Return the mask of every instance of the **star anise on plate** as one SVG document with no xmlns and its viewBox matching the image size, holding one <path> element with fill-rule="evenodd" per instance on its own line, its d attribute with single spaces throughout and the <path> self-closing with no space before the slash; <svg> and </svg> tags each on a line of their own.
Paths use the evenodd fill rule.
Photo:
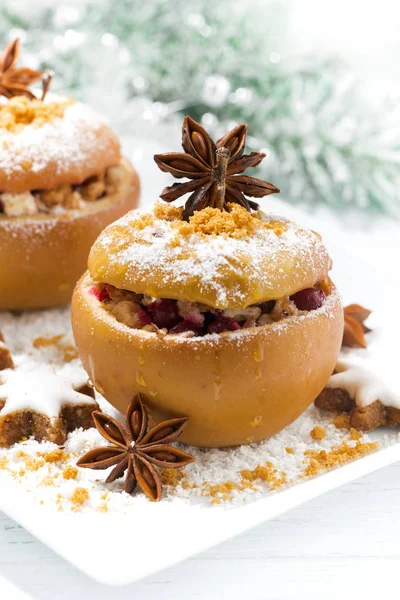
<svg viewBox="0 0 400 600">
<path fill-rule="evenodd" d="M 371 331 L 363 322 L 368 318 L 372 311 L 369 310 L 357 304 L 350 304 L 344 308 L 344 329 L 342 346 L 366 348 L 367 344 L 364 333 Z"/>
<path fill-rule="evenodd" d="M 19 39 L 15 39 L 9 43 L 0 57 L 0 95 L 10 98 L 17 96 L 24 96 L 30 99 L 38 98 L 28 87 L 37 81 L 42 80 L 42 87 L 43 91 L 40 99 L 44 100 L 49 87 L 52 76 L 50 71 L 43 72 L 24 67 L 17 68 L 16 64 L 18 60 L 20 48 Z"/>
<path fill-rule="evenodd" d="M 92 413 L 96 428 L 102 436 L 113 445 L 100 447 L 87 452 L 77 463 L 78 467 L 103 470 L 115 466 L 106 479 L 106 483 L 111 483 L 126 474 L 124 486 L 124 491 L 129 494 L 133 493 L 137 484 L 152 501 L 159 501 L 161 497 L 162 486 L 160 474 L 155 467 L 168 468 L 181 468 L 194 461 L 194 457 L 170 444 L 180 436 L 187 423 L 188 419 L 184 417 L 171 419 L 160 423 L 148 430 L 148 413 L 140 394 L 133 398 L 126 412 L 124 424 L 109 416 L 99 411 Z"/>
<path fill-rule="evenodd" d="M 165 188 L 159 197 L 167 202 L 172 202 L 187 193 L 192 192 L 185 205 L 183 218 L 187 220 L 196 211 L 209 207 L 224 209 L 228 203 L 237 203 L 249 211 L 258 208 L 258 204 L 245 196 L 260 198 L 280 191 L 276 186 L 260 179 L 240 174 L 250 167 L 256 167 L 265 158 L 265 154 L 261 152 L 244 153 L 247 131 L 247 126 L 243 124 L 238 125 L 215 143 L 202 126 L 187 115 L 183 121 L 182 136 L 182 146 L 185 153 L 171 152 L 153 156 L 155 161 L 162 171 L 171 173 L 176 178 L 186 178 L 191 181 L 183 183 L 176 183 Z"/>
</svg>

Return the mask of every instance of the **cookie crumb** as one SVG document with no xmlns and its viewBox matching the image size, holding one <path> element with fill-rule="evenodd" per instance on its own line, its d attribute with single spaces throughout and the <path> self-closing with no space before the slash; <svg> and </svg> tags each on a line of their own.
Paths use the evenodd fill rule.
<svg viewBox="0 0 400 600">
<path fill-rule="evenodd" d="M 46 463 L 56 463 L 66 459 L 67 457 L 62 449 L 57 449 L 42 455 Z"/>
<path fill-rule="evenodd" d="M 263 222 L 257 214 L 250 213 L 243 208 L 234 204 L 228 204 L 228 210 L 224 211 L 214 208 L 209 207 L 200 211 L 196 211 L 189 219 L 189 223 L 183 221 L 177 222 L 177 226 L 181 235 L 186 236 L 194 234 L 202 234 L 208 236 L 212 235 L 215 236 L 221 235 L 237 239 L 244 238 L 251 236 L 257 228 L 263 228 L 272 230 L 277 235 L 281 235 L 286 228 L 285 224 L 280 221 L 273 221 Z"/>
<path fill-rule="evenodd" d="M 76 347 L 71 344 L 67 344 L 63 349 L 63 360 L 66 364 L 78 358 L 78 352 L 76 348 Z"/>
<path fill-rule="evenodd" d="M 43 347 L 48 347 L 54 345 L 56 345 L 61 341 L 65 334 L 61 333 L 62 334 L 52 336 L 50 337 L 40 336 L 34 339 L 32 344 L 35 349 L 39 349 Z"/>
<path fill-rule="evenodd" d="M 286 474 L 283 472 L 280 473 L 274 466 L 271 462 L 268 462 L 264 465 L 257 465 L 255 469 L 251 470 L 245 470 L 241 471 L 242 480 L 247 481 L 255 482 L 257 479 L 269 484 L 270 489 L 276 489 L 287 483 Z"/>
<path fill-rule="evenodd" d="M 164 486 L 169 486 L 174 489 L 187 477 L 184 473 L 178 470 L 174 469 L 163 469 L 162 476 L 162 482 Z"/>
<path fill-rule="evenodd" d="M 74 504 L 78 506 L 81 506 L 85 504 L 89 499 L 89 495 L 88 491 L 84 488 L 79 488 L 79 487 L 74 490 L 74 491 L 70 498 L 70 501 Z"/>
<path fill-rule="evenodd" d="M 237 489 L 237 484 L 232 481 L 221 482 L 223 483 L 212 484 L 205 482 L 203 491 L 202 495 L 210 497 L 212 503 L 221 503 L 221 501 L 225 501 L 230 500 L 233 498 L 235 490 Z"/>
<path fill-rule="evenodd" d="M 44 486 L 52 487 L 54 484 L 54 478 L 56 478 L 56 476 L 53 477 L 52 475 L 48 475 L 44 477 L 43 478 L 41 481 L 41 485 Z"/>
<path fill-rule="evenodd" d="M 35 338 L 32 344 L 35 349 L 40 349 L 55 346 L 57 350 L 62 356 L 63 362 L 68 363 L 72 361 L 78 357 L 78 353 L 76 347 L 69 343 L 63 344 L 63 339 L 65 338 L 65 334 L 64 333 L 56 335 L 50 337 L 42 336 Z"/>
<path fill-rule="evenodd" d="M 304 456 L 308 459 L 308 463 L 303 473 L 303 477 L 312 477 L 319 474 L 324 471 L 328 470 L 370 453 L 378 448 L 378 442 L 362 442 L 358 439 L 354 445 L 349 445 L 348 441 L 343 441 L 340 446 L 333 447 L 330 451 L 310 449 L 304 452 Z"/>
<path fill-rule="evenodd" d="M 97 511 L 102 513 L 106 513 L 109 511 L 109 507 L 107 502 L 102 502 L 98 505 L 97 510 Z"/>
<path fill-rule="evenodd" d="M 7 457 L 3 456 L 4 457 L 0 457 L 0 469 L 3 470 L 7 469 L 9 462 L 9 461 Z"/>
<path fill-rule="evenodd" d="M 178 221 L 182 220 L 183 207 L 179 207 L 172 205 L 164 203 L 158 202 L 154 207 L 154 216 L 159 219 L 167 221 Z"/>
<path fill-rule="evenodd" d="M 67 480 L 76 479 L 78 474 L 78 469 L 75 467 L 71 466 L 67 466 L 62 472 L 62 475 L 65 480 Z"/>
<path fill-rule="evenodd" d="M 278 237 L 288 228 L 283 221 L 262 221 L 257 213 L 250 213 L 243 207 L 230 203 L 227 210 L 222 211 L 218 209 L 209 207 L 195 213 L 190 217 L 188 222 L 182 220 L 183 208 L 157 203 L 154 208 L 154 218 L 172 222 L 179 236 L 189 236 L 195 234 L 207 236 L 224 236 L 238 239 L 249 237 L 259 228 L 272 230 Z M 135 223 L 135 228 L 139 230 L 155 223 L 151 215 L 144 214 Z M 176 240 L 173 244 L 180 245 Z"/>
<path fill-rule="evenodd" d="M 336 428 L 339 429 L 349 429 L 350 427 L 350 415 L 344 412 L 337 415 L 336 416 L 333 422 Z"/>
<path fill-rule="evenodd" d="M 326 431 L 323 427 L 317 426 L 316 426 L 310 431 L 310 435 L 315 441 L 320 441 L 324 439 L 326 435 Z"/>
<path fill-rule="evenodd" d="M 34 472 L 39 470 L 45 463 L 45 461 L 42 457 L 36 458 L 22 451 L 19 451 L 16 456 L 18 458 L 23 460 L 25 464 L 25 469 L 30 472 Z"/>
<path fill-rule="evenodd" d="M 356 430 L 355 428 L 351 427 L 350 430 L 350 439 L 353 440 L 358 440 L 362 438 L 362 434 L 361 432 Z"/>
<path fill-rule="evenodd" d="M 285 449 L 286 453 L 291 454 L 293 454 L 293 448 L 289 447 L 286 447 Z"/>
</svg>

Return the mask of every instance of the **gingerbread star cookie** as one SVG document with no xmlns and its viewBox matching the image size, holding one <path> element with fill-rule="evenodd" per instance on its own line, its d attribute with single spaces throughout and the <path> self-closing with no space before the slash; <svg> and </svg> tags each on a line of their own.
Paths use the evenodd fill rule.
<svg viewBox="0 0 400 600">
<path fill-rule="evenodd" d="M 81 385 L 75 389 L 69 381 L 55 372 L 49 365 L 36 365 L 34 369 L 24 368 L 15 368 L 10 353 L 3 340 L 0 343 L 0 447 L 8 447 L 31 436 L 38 441 L 50 441 L 59 445 L 64 443 L 69 432 L 81 427 L 87 429 L 94 426 L 92 415 L 93 411 L 100 409 L 94 398 L 94 391 L 86 385 Z"/>
<path fill-rule="evenodd" d="M 4 341 L 4 338 L 0 330 L 0 371 L 10 368 L 14 368 L 14 366 L 10 351 L 9 350 Z"/>
<path fill-rule="evenodd" d="M 368 368 L 357 362 L 348 359 L 344 359 L 338 362 L 334 373 L 329 380 L 327 385 L 315 401 L 316 407 L 335 412 L 344 412 L 349 414 L 349 425 L 360 431 L 370 431 L 382 425 L 396 426 L 400 424 L 400 393 L 391 388 Z"/>
</svg>

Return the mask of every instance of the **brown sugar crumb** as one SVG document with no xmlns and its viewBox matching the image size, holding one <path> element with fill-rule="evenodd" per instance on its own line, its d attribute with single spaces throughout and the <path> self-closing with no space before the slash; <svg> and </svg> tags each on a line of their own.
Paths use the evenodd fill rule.
<svg viewBox="0 0 400 600">
<path fill-rule="evenodd" d="M 286 447 L 285 449 L 286 453 L 291 454 L 293 454 L 294 450 L 293 452 L 293 448 L 289 447 Z"/>
<path fill-rule="evenodd" d="M 209 207 L 195 213 L 190 217 L 188 223 L 182 220 L 182 208 L 170 207 L 165 208 L 159 204 L 154 208 L 154 213 L 156 217 L 166 220 L 173 221 L 173 226 L 177 231 L 177 237 L 198 234 L 208 236 L 215 236 L 220 235 L 237 239 L 249 237 L 254 233 L 256 229 L 266 229 L 273 230 L 278 236 L 286 229 L 286 225 L 279 221 L 262 222 L 257 213 L 250 213 L 243 208 L 234 204 L 228 204 L 228 211 L 221 211 L 218 209 Z M 177 241 L 173 238 L 170 244 L 178 245 Z"/>
<path fill-rule="evenodd" d="M 164 203 L 157 203 L 154 208 L 154 214 L 156 218 L 161 219 L 167 221 L 173 221 L 182 219 L 183 208 L 171 205 Z"/>
<path fill-rule="evenodd" d="M 8 458 L 6 457 L 0 457 L 0 469 L 3 470 L 7 469 L 9 462 Z"/>
<path fill-rule="evenodd" d="M 170 487 L 169 491 L 174 492 L 178 486 L 185 490 L 193 490 L 197 488 L 197 484 L 191 482 L 188 478 L 186 474 L 180 471 L 173 469 L 164 469 L 162 472 L 162 485 Z"/>
<path fill-rule="evenodd" d="M 179 223 L 179 230 L 182 235 L 190 235 L 195 233 L 199 233 L 207 235 L 227 235 L 228 237 L 241 238 L 250 236 L 255 230 L 257 225 L 260 221 L 244 209 L 234 205 L 229 205 L 229 212 L 220 210 L 215 208 L 207 208 L 201 211 L 197 211 L 190 218 L 188 223 L 183 222 Z"/>
<path fill-rule="evenodd" d="M 212 503 L 219 503 L 222 501 L 232 500 L 234 493 L 238 488 L 238 484 L 232 481 L 226 481 L 226 482 L 215 484 L 211 484 L 207 482 L 203 485 L 202 496 L 208 496 L 212 499 Z"/>
<path fill-rule="evenodd" d="M 49 337 L 47 337 L 41 336 L 35 339 L 32 344 L 34 348 L 38 349 L 44 347 L 50 347 L 48 346 L 56 345 L 61 341 L 64 336 L 63 332 L 62 334 L 57 335 Z"/>
<path fill-rule="evenodd" d="M 47 463 L 55 463 L 60 462 L 67 459 L 69 456 L 61 449 L 57 449 L 52 451 L 45 454 L 41 455 Z"/>
<path fill-rule="evenodd" d="M 56 500 L 55 502 L 59 512 L 61 512 L 64 510 L 63 503 L 64 498 L 63 497 L 61 493 L 57 494 Z"/>
<path fill-rule="evenodd" d="M 333 422 L 336 428 L 339 429 L 350 429 L 350 415 L 344 412 L 337 415 L 336 416 Z"/>
<path fill-rule="evenodd" d="M 62 102 L 50 102 L 46 103 L 35 99 L 31 100 L 22 96 L 17 96 L 12 98 L 6 103 L 0 106 L 0 129 L 7 130 L 14 133 L 18 132 L 28 125 L 36 127 L 40 127 L 47 123 L 52 122 L 58 118 L 63 118 L 66 108 L 73 104 L 73 100 L 66 100 Z"/>
<path fill-rule="evenodd" d="M 201 495 L 210 497 L 213 504 L 219 504 L 222 502 L 233 500 L 236 492 L 242 492 L 246 490 L 256 491 L 260 490 L 259 482 L 267 483 L 270 490 L 275 490 L 287 483 L 286 474 L 277 470 L 272 463 L 269 462 L 264 465 L 258 465 L 252 470 L 247 469 L 240 471 L 241 479 L 238 483 L 230 480 L 219 483 L 214 483 L 204 482 L 201 491 Z M 192 484 L 191 489 L 197 486 L 193 485 Z"/>
<path fill-rule="evenodd" d="M 140 215 L 139 219 L 135 219 L 134 223 L 132 224 L 133 228 L 139 231 L 140 231 L 148 227 L 150 227 L 154 225 L 154 219 L 153 215 L 145 213 L 145 214 Z"/>
<path fill-rule="evenodd" d="M 198 487 L 197 484 L 190 482 L 187 478 L 183 478 L 181 485 L 183 490 L 193 490 L 197 488 Z"/>
<path fill-rule="evenodd" d="M 315 426 L 310 432 L 310 436 L 315 440 L 319 441 L 324 439 L 326 435 L 326 430 L 323 428 L 319 426 Z"/>
<path fill-rule="evenodd" d="M 164 469 L 162 472 L 162 481 L 163 485 L 170 486 L 176 488 L 182 481 L 182 480 L 186 478 L 185 474 L 175 469 Z"/>
<path fill-rule="evenodd" d="M 350 439 L 353 440 L 358 440 L 362 438 L 362 433 L 359 431 L 358 431 L 352 427 L 350 429 Z"/>
<path fill-rule="evenodd" d="M 47 348 L 53 346 L 62 354 L 63 362 L 67 363 L 70 362 L 78 357 L 77 348 L 71 344 L 63 344 L 62 342 L 65 335 L 63 333 L 58 335 L 48 337 L 42 336 L 35 339 L 32 344 L 35 349 Z"/>
<path fill-rule="evenodd" d="M 62 475 L 63 479 L 67 480 L 76 479 L 78 474 L 78 469 L 75 467 L 71 466 L 67 466 L 62 472 Z"/>
<path fill-rule="evenodd" d="M 58 474 L 53 476 L 52 475 L 48 475 L 44 477 L 41 481 L 41 485 L 44 486 L 50 487 L 54 486 L 54 478 L 55 480 L 58 476 Z"/>
<path fill-rule="evenodd" d="M 268 222 L 263 222 L 263 227 L 274 231 L 275 235 L 279 236 L 282 235 L 287 228 L 285 224 L 283 222 L 277 221 L 270 221 Z"/>
<path fill-rule="evenodd" d="M 378 448 L 378 442 L 362 442 L 358 439 L 354 445 L 349 445 L 347 441 L 343 441 L 341 445 L 334 447 L 328 452 L 324 450 L 306 450 L 304 454 L 308 460 L 308 464 L 302 474 L 305 477 L 311 477 L 319 474 L 324 471 L 334 468 L 369 453 Z"/>
<path fill-rule="evenodd" d="M 253 482 L 257 480 L 260 480 L 268 484 L 270 489 L 276 489 L 287 483 L 286 474 L 278 471 L 271 462 L 268 462 L 264 465 L 257 465 L 255 469 L 251 470 L 245 470 L 241 471 L 241 475 L 243 480 Z"/>
<path fill-rule="evenodd" d="M 68 363 L 78 358 L 78 353 L 77 348 L 70 344 L 68 344 L 64 346 L 63 351 L 63 362 Z"/>
<path fill-rule="evenodd" d="M 45 463 L 44 459 L 42 457 L 36 458 L 33 457 L 29 455 L 22 451 L 19 451 L 16 456 L 24 461 L 25 467 L 27 471 L 29 471 L 33 472 L 39 470 Z"/>
<path fill-rule="evenodd" d="M 89 495 L 88 491 L 84 488 L 79 488 L 79 487 L 74 490 L 74 491 L 70 498 L 70 501 L 74 504 L 78 506 L 81 506 L 85 504 L 89 499 Z"/>
</svg>

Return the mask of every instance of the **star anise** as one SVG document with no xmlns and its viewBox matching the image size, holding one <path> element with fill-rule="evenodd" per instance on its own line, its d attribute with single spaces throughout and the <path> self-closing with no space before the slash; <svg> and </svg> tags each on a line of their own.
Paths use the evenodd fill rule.
<svg viewBox="0 0 400 600">
<path fill-rule="evenodd" d="M 187 220 L 196 210 L 201 210 L 208 206 L 223 210 L 228 203 L 237 203 L 249 211 L 258 208 L 258 204 L 244 196 L 260 198 L 280 191 L 276 186 L 263 180 L 245 175 L 240 176 L 247 168 L 256 167 L 265 158 L 265 154 L 261 152 L 244 153 L 247 131 L 247 126 L 243 124 L 238 125 L 227 134 L 214 143 L 204 128 L 190 117 L 186 116 L 183 123 L 182 134 L 182 146 L 185 153 L 173 152 L 153 156 L 154 160 L 162 171 L 171 173 L 175 178 L 186 178 L 191 181 L 183 183 L 176 183 L 164 189 L 159 197 L 167 202 L 172 202 L 187 193 L 192 192 L 185 205 L 183 218 Z"/>
<path fill-rule="evenodd" d="M 76 462 L 79 467 L 103 470 L 113 466 L 114 468 L 106 479 L 106 483 L 110 483 L 123 476 L 127 470 L 124 486 L 124 492 L 132 494 L 138 484 L 144 493 L 153 501 L 159 501 L 161 497 L 162 486 L 161 477 L 155 466 L 163 468 L 181 468 L 194 461 L 193 457 L 187 453 L 171 445 L 181 434 L 187 423 L 187 418 L 175 418 L 157 424 L 148 431 L 148 413 L 140 394 L 134 397 L 125 414 L 125 425 L 102 412 L 96 411 L 92 413 L 95 425 L 101 435 L 110 442 L 112 446 L 101 447 L 91 450 Z"/>
<path fill-rule="evenodd" d="M 42 79 L 42 86 L 43 90 L 41 98 L 43 101 L 48 90 L 52 75 L 49 71 L 43 72 L 24 67 L 18 69 L 16 65 L 19 55 L 19 39 L 16 39 L 11 42 L 7 46 L 0 57 L 0 95 L 10 98 L 17 96 L 24 96 L 30 99 L 36 99 L 35 95 L 29 88 L 30 85 Z"/>
<path fill-rule="evenodd" d="M 344 329 L 342 346 L 367 348 L 367 344 L 364 333 L 371 331 L 364 323 L 364 322 L 372 312 L 357 304 L 351 304 L 344 308 Z"/>
</svg>

